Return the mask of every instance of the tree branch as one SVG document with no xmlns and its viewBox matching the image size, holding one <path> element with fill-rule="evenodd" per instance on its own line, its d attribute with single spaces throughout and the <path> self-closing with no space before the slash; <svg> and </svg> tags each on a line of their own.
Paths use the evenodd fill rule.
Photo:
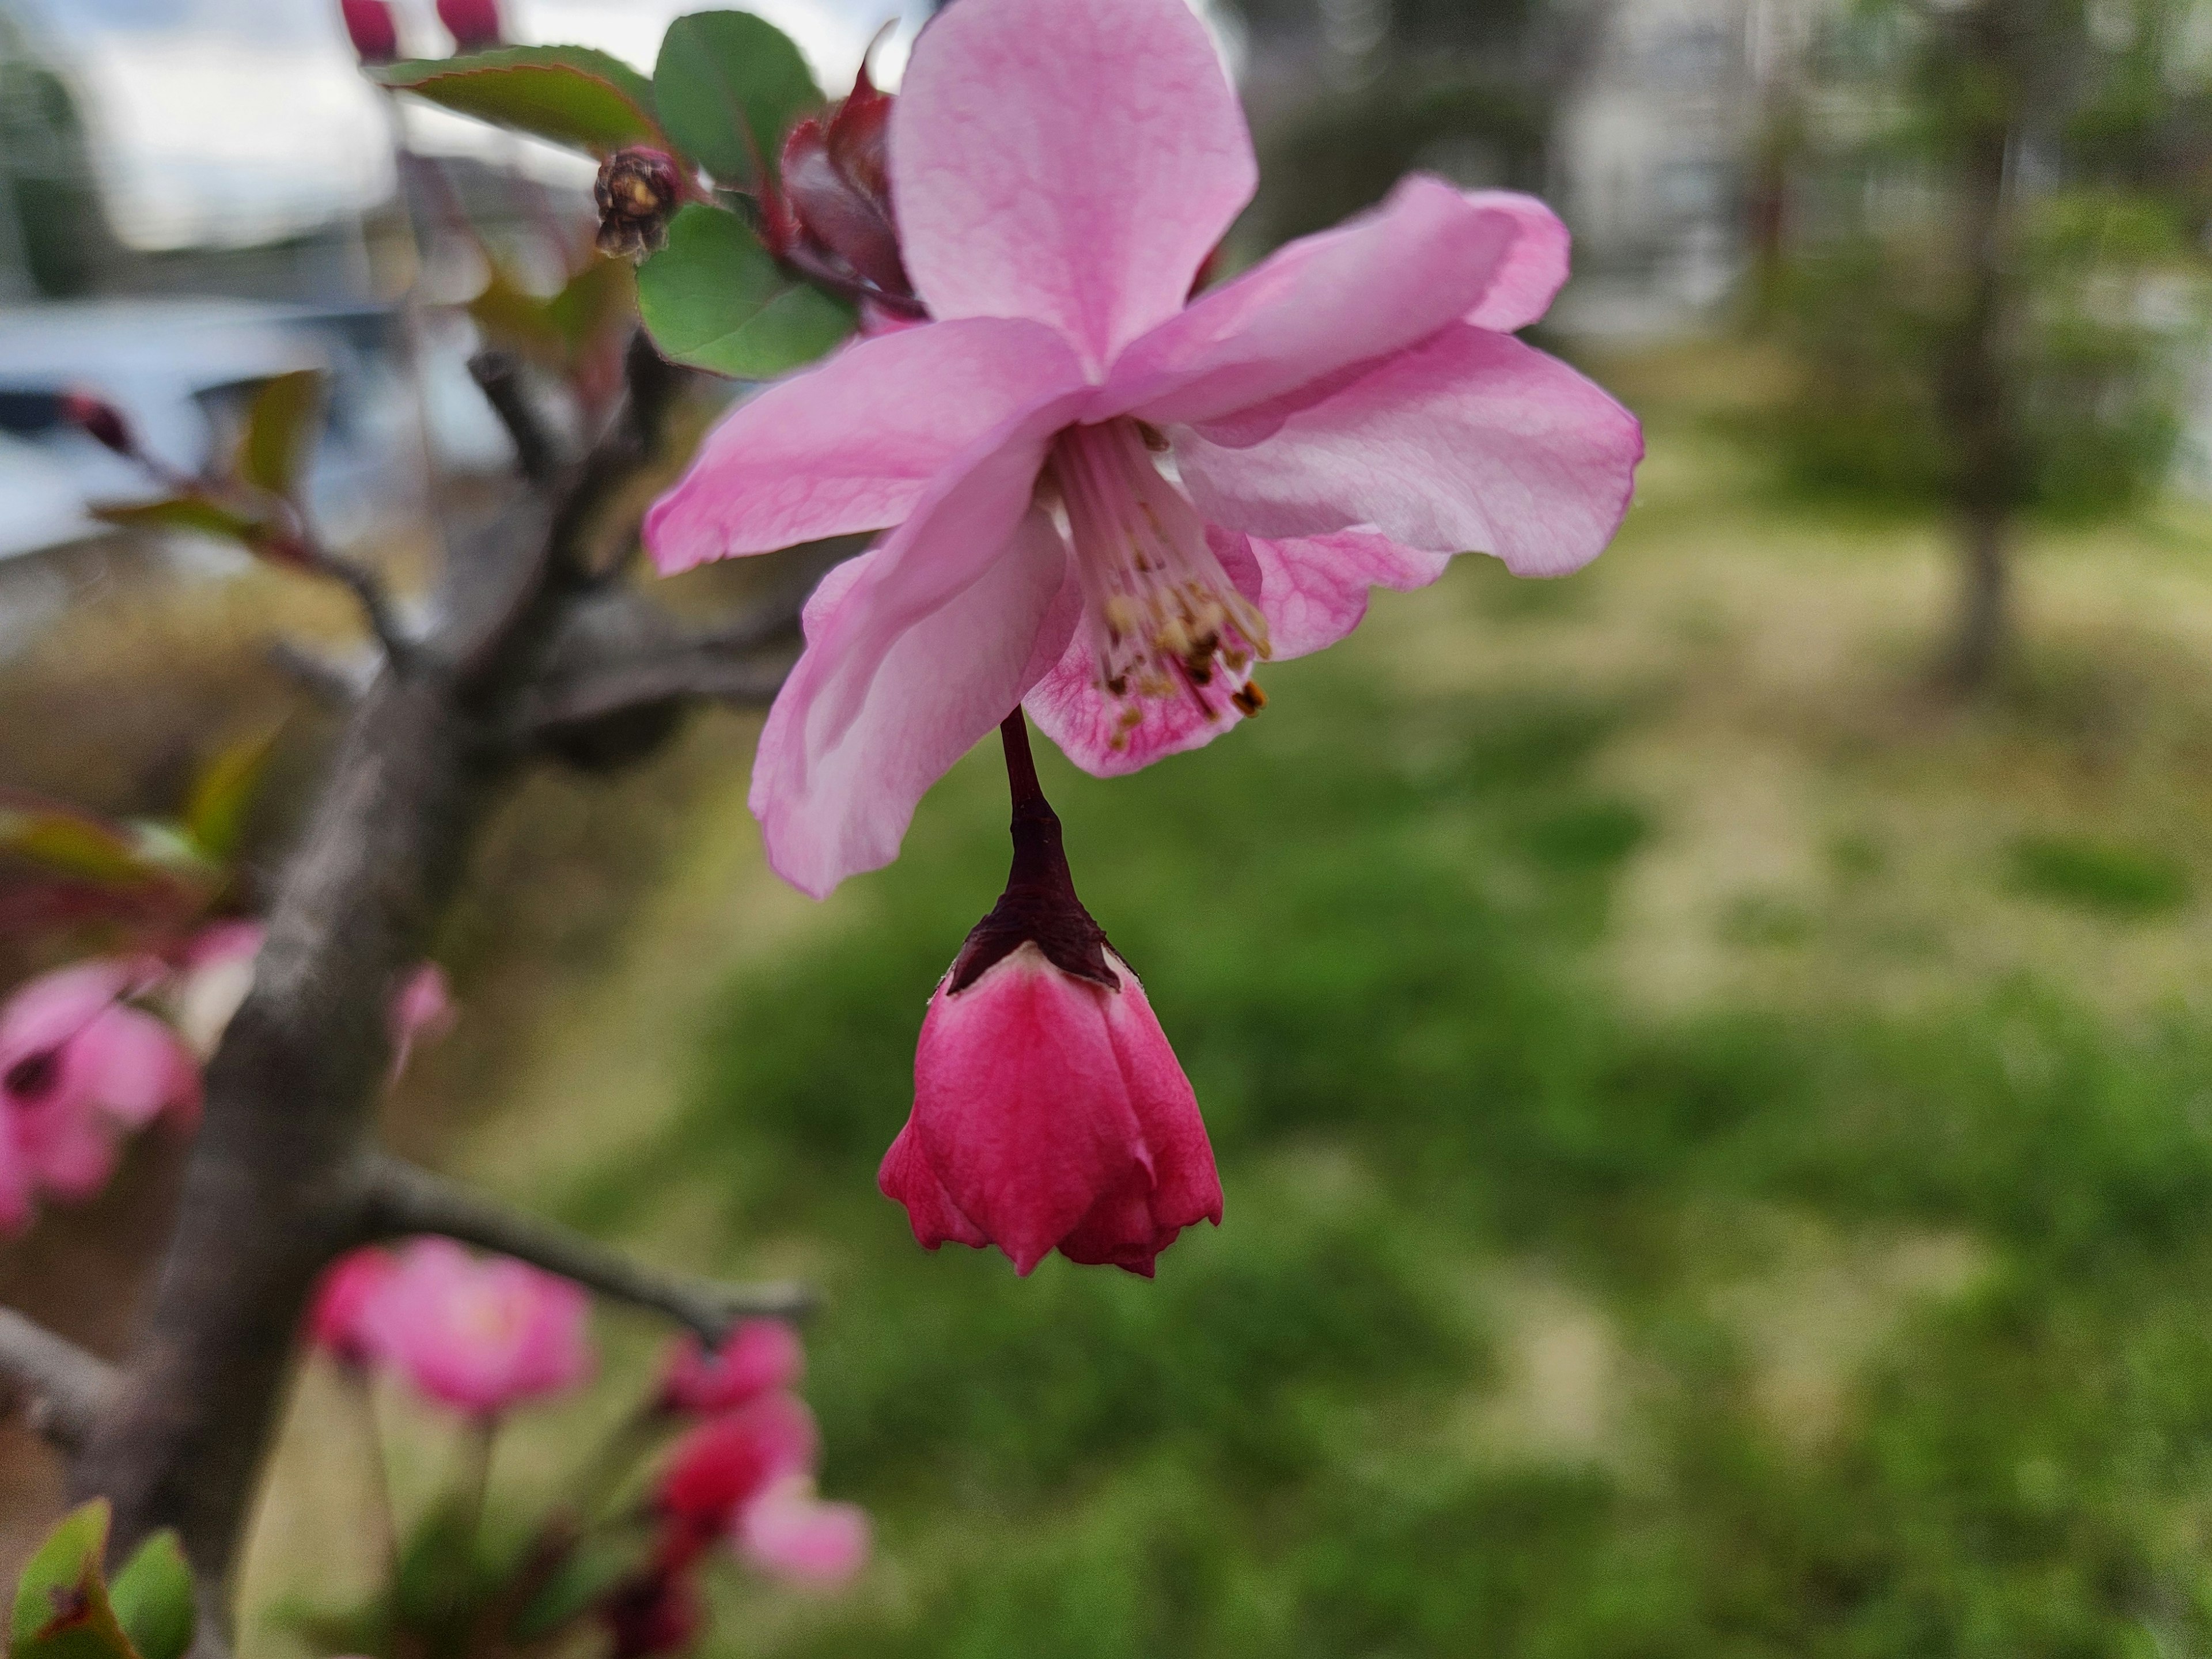
<svg viewBox="0 0 2212 1659">
<path fill-rule="evenodd" d="M 515 1257 L 614 1298 L 665 1314 L 711 1341 L 719 1341 L 738 1319 L 749 1316 L 795 1317 L 810 1310 L 815 1298 L 805 1287 L 793 1285 L 740 1286 L 657 1268 L 554 1224 L 517 1212 L 466 1187 L 385 1154 L 371 1153 L 363 1161 L 360 1176 L 365 1231 L 373 1239 L 430 1233 Z"/>
<path fill-rule="evenodd" d="M 532 402 L 517 360 L 508 352 L 489 349 L 478 352 L 468 361 L 470 372 L 507 433 L 515 447 L 518 470 L 526 481 L 538 489 L 548 489 L 556 482 L 562 466 L 559 445 L 546 427 L 536 405 Z"/>
<path fill-rule="evenodd" d="M 106 1362 L 58 1336 L 14 1310 L 0 1306 L 0 1376 L 26 1398 L 32 1427 L 57 1446 L 70 1451 L 83 1443 L 93 1420 L 112 1399 L 118 1382 L 114 1369 Z"/>
</svg>

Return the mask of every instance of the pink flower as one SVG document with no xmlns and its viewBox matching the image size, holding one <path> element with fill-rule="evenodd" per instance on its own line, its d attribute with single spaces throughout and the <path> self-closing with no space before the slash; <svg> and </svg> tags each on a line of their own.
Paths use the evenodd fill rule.
<svg viewBox="0 0 2212 1659">
<path fill-rule="evenodd" d="M 854 1504 L 821 1502 L 816 1496 L 812 1480 L 804 1476 L 792 1476 L 775 1485 L 741 1511 L 733 1539 L 741 1559 L 768 1573 L 803 1584 L 824 1588 L 848 1581 L 866 1565 L 871 1547 L 871 1529 L 866 1512 Z"/>
<path fill-rule="evenodd" d="M 655 1506 L 681 1544 L 694 1547 L 731 1531 L 744 1508 L 787 1476 L 810 1474 L 818 1456 L 818 1437 L 811 1413 L 796 1397 L 778 1392 L 695 1426 L 676 1441 L 655 1490 Z"/>
<path fill-rule="evenodd" d="M 890 117 L 890 182 L 904 267 L 935 322 L 867 337 L 736 410 L 647 522 L 660 569 L 896 525 L 877 548 L 833 573 L 806 609 L 807 647 L 763 732 L 751 795 L 777 872 L 813 895 L 892 860 L 921 793 L 1018 702 L 1086 770 L 1111 775 L 1210 740 L 1260 703 L 1248 680 L 1256 660 L 1317 651 L 1359 622 L 1370 586 L 1421 586 L 1462 550 L 1484 549 L 1523 575 L 1566 574 L 1601 551 L 1625 512 L 1642 445 L 1636 420 L 1590 381 L 1510 336 L 1543 313 L 1567 271 L 1567 233 L 1536 200 L 1410 177 L 1372 214 L 1286 247 L 1248 275 L 1189 300 L 1193 282 L 1257 180 L 1249 131 L 1207 33 L 1182 0 L 958 0 L 922 33 Z"/>
<path fill-rule="evenodd" d="M 370 1302 L 364 1320 L 366 1343 L 427 1396 L 469 1413 L 483 1416 L 570 1388 L 586 1378 L 593 1364 L 585 1329 L 588 1303 L 580 1286 L 514 1260 L 495 1257 L 479 1261 L 442 1237 L 415 1241 L 401 1250 L 389 1280 Z"/>
<path fill-rule="evenodd" d="M 1003 726 L 1014 804 L 1012 872 L 997 906 L 975 927 L 932 1000 L 917 1046 L 915 1107 L 879 1168 L 880 1190 L 905 1206 L 918 1242 L 933 1249 L 949 1240 L 976 1247 L 996 1243 L 1025 1277 L 1051 1249 L 1084 1264 L 1113 1264 L 1150 1278 L 1156 1256 L 1188 1225 L 1222 1218 L 1223 1195 L 1196 1098 L 1137 980 L 1077 897 L 1061 845 L 1060 826 L 1038 786 L 1018 711 Z"/>
<path fill-rule="evenodd" d="M 501 21 L 497 0 L 437 0 L 437 15 L 454 39 L 458 50 L 466 52 L 495 48 L 502 44 Z"/>
<path fill-rule="evenodd" d="M 325 1272 L 308 1316 L 311 1340 L 343 1364 L 366 1370 L 379 1358 L 377 1303 L 387 1291 L 398 1272 L 398 1264 L 388 1251 L 369 1246 L 349 1252 Z"/>
<path fill-rule="evenodd" d="M 194 1058 L 170 1026 L 124 1000 L 161 977 L 159 963 L 115 958 L 85 962 L 31 981 L 0 1008 L 0 1117 L 8 1123 L 19 1168 L 38 1188 L 67 1199 L 89 1197 L 112 1175 L 121 1136 L 164 1115 L 187 1127 L 198 1120 L 201 1083 Z"/>
<path fill-rule="evenodd" d="M 395 1080 L 402 1073 L 417 1041 L 439 1038 L 451 1030 L 457 1018 L 446 975 L 436 963 L 424 962 L 410 973 L 393 995 L 389 1008 L 390 1036 L 393 1053 L 391 1071 Z"/>
<path fill-rule="evenodd" d="M 665 1366 L 659 1399 L 664 1409 L 702 1414 L 731 1411 L 764 1395 L 793 1388 L 804 1372 L 805 1355 L 799 1336 L 788 1323 L 774 1318 L 743 1321 L 732 1329 L 718 1352 L 708 1354 L 696 1337 L 687 1336 L 672 1344 Z"/>
<path fill-rule="evenodd" d="M 389 63 L 398 56 L 398 41 L 394 21 L 386 0 L 341 0 L 341 9 L 347 32 L 358 57 L 366 65 Z"/>
<path fill-rule="evenodd" d="M 235 920 L 214 923 L 199 930 L 188 943 L 169 998 L 179 1029 L 198 1055 L 211 1057 L 233 1018 L 252 989 L 258 953 L 266 939 L 266 927 L 258 921 Z"/>
<path fill-rule="evenodd" d="M 0 1237 L 17 1236 L 28 1228 L 35 1215 L 35 1188 L 28 1161 L 21 1146 L 12 1115 L 0 1112 Z"/>
</svg>

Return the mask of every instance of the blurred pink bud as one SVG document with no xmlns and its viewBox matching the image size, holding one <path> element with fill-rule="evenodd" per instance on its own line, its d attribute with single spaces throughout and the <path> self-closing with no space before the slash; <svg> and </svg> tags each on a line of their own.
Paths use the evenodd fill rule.
<svg viewBox="0 0 2212 1659">
<path fill-rule="evenodd" d="M 395 1278 L 398 1266 L 387 1250 L 367 1246 L 347 1254 L 326 1269 L 318 1286 L 309 1316 L 310 1340 L 341 1363 L 359 1369 L 366 1369 L 379 1359 L 377 1304 Z"/>
<path fill-rule="evenodd" d="M 0 1112 L 0 1238 L 18 1236 L 28 1228 L 35 1214 L 33 1183 L 28 1164 L 20 1146 L 13 1117 Z"/>
<path fill-rule="evenodd" d="M 770 1318 L 743 1321 L 732 1329 L 718 1352 L 708 1355 L 696 1336 L 685 1336 L 672 1345 L 665 1364 L 660 1401 L 664 1409 L 702 1414 L 728 1412 L 769 1394 L 787 1389 L 797 1382 L 805 1370 L 804 1349 L 796 1331 L 785 1322 Z"/>
<path fill-rule="evenodd" d="M 822 1502 L 816 1496 L 811 1480 L 796 1475 L 775 1485 L 742 1511 L 733 1540 L 740 1558 L 763 1571 L 799 1583 L 824 1588 L 846 1583 L 866 1565 L 871 1549 L 871 1527 L 866 1512 L 854 1504 Z"/>
<path fill-rule="evenodd" d="M 158 964 L 119 959 L 92 960 L 26 983 L 0 1010 L 0 1114 L 9 1124 L 15 1152 L 36 1187 L 66 1198 L 87 1198 L 104 1186 L 114 1170 L 120 1135 L 167 1113 L 182 1125 L 197 1122 L 201 1083 L 195 1059 L 170 1026 L 121 1000 L 159 976 Z"/>
<path fill-rule="evenodd" d="M 393 1052 L 392 1072 L 395 1079 L 402 1073 L 417 1041 L 440 1037 L 451 1029 L 457 1017 L 447 980 L 435 963 L 424 963 L 412 971 L 392 998 L 390 1008 L 391 1041 Z"/>
<path fill-rule="evenodd" d="M 741 1409 L 695 1425 L 675 1443 L 654 1494 L 657 1510 L 675 1527 L 678 1539 L 695 1545 L 730 1532 L 744 1507 L 787 1476 L 811 1474 L 818 1454 L 818 1437 L 811 1413 L 797 1397 L 781 1393 L 764 1396 Z"/>
<path fill-rule="evenodd" d="M 496 48 L 502 44 L 501 21 L 497 0 L 437 0 L 438 16 L 453 38 L 459 52 L 467 52 Z"/>
<path fill-rule="evenodd" d="M 128 457 L 137 455 L 137 443 L 125 417 L 114 405 L 90 392 L 73 390 L 63 395 L 62 416 L 112 452 Z"/>
<path fill-rule="evenodd" d="M 373 65 L 388 63 L 398 57 L 398 41 L 395 23 L 386 0 L 341 0 L 341 9 L 348 34 L 362 63 Z"/>
<path fill-rule="evenodd" d="M 578 1285 L 509 1258 L 477 1260 L 448 1240 L 426 1237 L 401 1249 L 390 1279 L 368 1304 L 365 1334 L 368 1346 L 424 1395 L 470 1413 L 488 1416 L 520 1403 L 563 1391 L 585 1380 L 593 1364 L 586 1329 L 588 1299 Z"/>
</svg>

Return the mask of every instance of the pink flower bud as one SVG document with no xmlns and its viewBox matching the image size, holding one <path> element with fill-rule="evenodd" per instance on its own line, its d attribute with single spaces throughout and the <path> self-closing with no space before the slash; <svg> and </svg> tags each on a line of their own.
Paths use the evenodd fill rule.
<svg viewBox="0 0 2212 1659">
<path fill-rule="evenodd" d="M 1192 1089 L 1138 981 L 1077 898 L 1062 848 L 1059 821 L 1039 792 L 1018 711 L 1004 727 L 1015 795 L 1013 872 L 997 907 L 977 926 L 932 1000 L 917 1047 L 915 1108 L 879 1168 L 879 1188 L 907 1208 L 917 1240 L 932 1249 L 949 1240 L 978 1247 L 996 1243 L 1024 1276 L 1054 1248 L 1078 1263 L 1115 1265 L 1149 1278 L 1156 1257 L 1189 1224 L 1222 1218 L 1222 1194 L 1206 1130 Z"/>
<path fill-rule="evenodd" d="M 801 120 L 786 137 L 781 160 L 781 196 L 769 204 L 764 229 L 774 249 L 787 258 L 796 253 L 896 305 L 914 302 L 914 289 L 902 262 L 890 200 L 888 165 L 888 121 L 895 100 L 874 88 L 864 63 L 851 94 L 825 118 Z"/>
<path fill-rule="evenodd" d="M 439 17 L 454 40 L 459 52 L 469 52 L 496 48 L 502 44 L 501 21 L 497 0 L 438 0 L 437 9 Z"/>
<path fill-rule="evenodd" d="M 386 0 L 341 0 L 341 9 L 347 32 L 358 57 L 364 64 L 374 65 L 388 63 L 398 57 L 398 42 L 395 22 Z"/>
<path fill-rule="evenodd" d="M 377 1304 L 393 1280 L 398 1267 L 388 1251 L 368 1246 L 351 1252 L 331 1265 L 322 1276 L 309 1315 L 310 1340 L 342 1364 L 364 1370 L 379 1359 Z"/>
<path fill-rule="evenodd" d="M 432 1238 L 415 1241 L 400 1252 L 392 1277 L 371 1301 L 364 1336 L 370 1347 L 426 1396 L 472 1414 L 490 1415 L 524 1402 L 564 1391 L 584 1380 L 593 1364 L 586 1330 L 588 1301 L 580 1286 L 516 1261 L 497 1257 L 477 1261 L 448 1240 Z"/>
<path fill-rule="evenodd" d="M 693 1427 L 676 1441 L 655 1491 L 655 1507 L 673 1530 L 678 1553 L 732 1530 L 743 1508 L 785 1477 L 810 1474 L 818 1456 L 818 1436 L 811 1413 L 797 1397 L 779 1392 Z"/>
<path fill-rule="evenodd" d="M 137 442 L 124 416 L 116 406 L 94 394 L 81 390 L 64 393 L 62 399 L 62 417 L 80 428 L 107 449 L 128 458 L 137 453 Z"/>
<path fill-rule="evenodd" d="M 727 1412 L 795 1385 L 805 1370 L 805 1354 L 798 1334 L 783 1320 L 756 1319 L 739 1322 L 716 1353 L 708 1354 L 696 1337 L 687 1336 L 672 1344 L 665 1369 L 659 1403 L 667 1410 L 702 1414 Z"/>
<path fill-rule="evenodd" d="M 740 1558 L 763 1571 L 793 1583 L 817 1588 L 833 1587 L 851 1578 L 866 1565 L 871 1550 L 871 1528 L 866 1513 L 853 1504 L 823 1503 L 816 1497 L 811 1480 L 793 1475 L 771 1487 L 741 1511 L 734 1540 Z"/>
</svg>

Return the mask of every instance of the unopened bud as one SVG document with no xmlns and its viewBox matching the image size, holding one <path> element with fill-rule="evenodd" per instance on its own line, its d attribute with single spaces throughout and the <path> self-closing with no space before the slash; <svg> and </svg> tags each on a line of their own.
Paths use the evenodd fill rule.
<svg viewBox="0 0 2212 1659">
<path fill-rule="evenodd" d="M 635 147 L 614 152 L 602 163 L 593 192 L 602 218 L 596 241 L 600 252 L 611 257 L 641 258 L 665 244 L 667 222 L 683 199 L 683 178 L 673 159 L 665 152 L 647 147 Z"/>
<path fill-rule="evenodd" d="M 894 100 L 874 87 L 864 63 L 851 94 L 824 118 L 803 120 L 788 133 L 781 156 L 784 210 L 780 232 L 894 303 L 913 300 L 913 289 L 901 256 L 890 197 L 887 144 L 889 116 Z"/>
<path fill-rule="evenodd" d="M 439 17 L 453 38 L 459 51 L 468 52 L 493 49 L 503 44 L 502 27 L 497 0 L 436 0 Z"/>
<path fill-rule="evenodd" d="M 359 58 L 364 64 L 375 65 L 392 62 L 399 55 L 397 29 L 387 0 L 341 0 L 341 9 L 346 29 Z"/>
<path fill-rule="evenodd" d="M 63 395 L 61 410 L 63 417 L 113 453 L 127 457 L 136 457 L 138 447 L 124 416 L 114 405 L 90 392 L 74 391 Z"/>
</svg>

